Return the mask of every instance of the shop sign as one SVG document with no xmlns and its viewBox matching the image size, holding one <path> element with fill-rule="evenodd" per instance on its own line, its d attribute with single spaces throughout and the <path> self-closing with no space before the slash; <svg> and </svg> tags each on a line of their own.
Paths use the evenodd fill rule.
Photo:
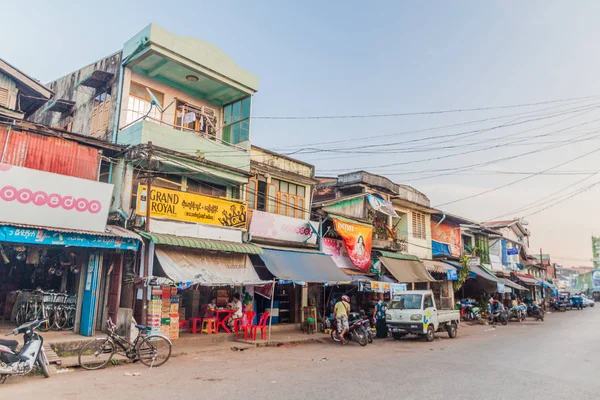
<svg viewBox="0 0 600 400">
<path fill-rule="evenodd" d="M 405 284 L 395 283 L 391 283 L 390 286 L 390 290 L 391 298 L 393 299 L 394 296 L 399 292 L 406 291 L 407 289 L 407 285 Z"/>
<path fill-rule="evenodd" d="M 600 270 L 593 270 L 591 273 L 592 283 L 594 290 L 600 288 Z"/>
<path fill-rule="evenodd" d="M 505 283 L 503 282 L 499 282 L 498 280 L 497 285 L 497 292 L 500 293 L 504 293 L 505 291 Z"/>
<path fill-rule="evenodd" d="M 146 185 L 138 185 L 136 213 L 145 216 L 148 203 L 150 203 L 150 216 L 188 222 L 230 227 L 246 228 L 246 206 L 242 203 L 174 190 L 155 187 L 151 190 L 150 199 L 148 199 Z"/>
<path fill-rule="evenodd" d="M 382 213 L 396 218 L 401 218 L 396 212 L 391 202 L 389 202 L 377 196 L 371 194 L 367 194 L 367 200 L 370 206 L 375 210 Z"/>
<path fill-rule="evenodd" d="M 108 215 L 111 200 L 113 185 L 84 179 L 4 164 L 0 164 L 0 221 L 12 223 L 92 231 L 104 232 Z"/>
<path fill-rule="evenodd" d="M 467 264 L 469 267 L 478 266 L 481 264 L 481 261 L 479 257 L 472 257 L 468 258 Z"/>
<path fill-rule="evenodd" d="M 273 288 L 273 283 L 269 283 L 271 284 L 266 284 L 262 286 L 256 286 L 254 289 L 254 293 L 259 295 L 269 300 L 271 299 L 271 296 Z"/>
<path fill-rule="evenodd" d="M 369 271 L 370 267 L 372 240 L 372 226 L 368 226 L 341 220 L 333 218 L 334 227 L 336 231 L 342 238 L 349 256 L 355 266 L 364 271 Z"/>
<path fill-rule="evenodd" d="M 322 249 L 323 253 L 331 256 L 336 265 L 340 268 L 353 269 L 357 269 L 351 260 L 343 241 L 335 239 L 329 238 L 322 238 Z"/>
<path fill-rule="evenodd" d="M 17 243 L 43 245 L 55 245 L 79 247 L 100 248 L 130 250 L 137 250 L 139 244 L 138 240 L 131 238 L 126 238 L 115 236 L 105 236 L 89 234 L 84 234 L 64 232 L 58 232 L 50 230 L 30 228 L 24 228 L 12 226 L 0 226 L 0 241 Z"/>
<path fill-rule="evenodd" d="M 454 225 L 445 223 L 437 224 L 439 223 L 431 220 L 431 229 L 432 241 L 443 243 L 448 245 L 450 251 L 450 255 L 458 257 L 461 255 L 461 243 L 460 228 Z"/>
<path fill-rule="evenodd" d="M 507 248 L 506 253 L 507 251 L 507 255 L 518 255 L 519 253 L 519 252 L 518 248 Z"/>
<path fill-rule="evenodd" d="M 302 243 L 316 244 L 317 238 L 316 232 L 318 232 L 318 223 L 309 221 L 256 210 L 253 211 L 249 229 L 251 234 L 256 237 Z"/>
<path fill-rule="evenodd" d="M 371 283 L 370 281 L 371 289 L 373 292 L 382 293 L 384 292 L 383 285 L 383 283 L 378 281 L 372 281 Z"/>
<path fill-rule="evenodd" d="M 449 281 L 457 281 L 458 279 L 458 271 L 454 269 L 448 269 L 446 272 L 448 282 Z"/>
</svg>

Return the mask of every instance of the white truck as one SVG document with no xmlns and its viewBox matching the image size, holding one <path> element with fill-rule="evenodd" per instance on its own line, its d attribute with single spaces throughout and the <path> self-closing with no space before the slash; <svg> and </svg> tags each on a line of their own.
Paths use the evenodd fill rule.
<svg viewBox="0 0 600 400">
<path fill-rule="evenodd" d="M 451 339 L 457 336 L 458 326 L 460 322 L 460 312 L 453 310 L 439 310 L 435 302 L 433 294 L 431 290 L 414 290 L 408 291 L 397 292 L 388 307 L 386 314 L 386 321 L 388 329 L 396 341 L 409 334 L 416 334 L 424 337 L 426 341 L 434 341 L 435 332 L 446 331 Z"/>
</svg>

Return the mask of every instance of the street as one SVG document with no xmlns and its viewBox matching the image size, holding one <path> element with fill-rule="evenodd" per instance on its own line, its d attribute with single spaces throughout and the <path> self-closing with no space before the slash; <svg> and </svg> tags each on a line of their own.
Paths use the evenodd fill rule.
<svg viewBox="0 0 600 400">
<path fill-rule="evenodd" d="M 182 399 L 207 396 L 215 399 L 246 398 L 356 398 L 369 395 L 373 398 L 434 399 L 477 399 L 536 398 L 559 399 L 568 397 L 576 399 L 597 399 L 600 395 L 600 383 L 597 378 L 600 372 L 598 332 L 600 328 L 600 308 L 549 314 L 544 322 L 525 321 L 521 324 L 514 322 L 506 326 L 462 326 L 457 339 L 451 340 L 443 333 L 432 344 L 411 338 L 396 342 L 392 340 L 378 340 L 364 349 L 353 343 L 345 347 L 332 344 L 310 344 L 273 348 L 260 348 L 243 351 L 220 350 L 210 353 L 189 353 L 172 359 L 163 367 L 151 370 L 139 365 L 126 365 L 93 372 L 78 370 L 44 379 L 40 377 L 10 379 L 1 389 L 4 398 L 17 397 L 55 399 L 105 399 L 109 398 Z M 130 376 L 137 371 L 141 376 Z"/>
</svg>

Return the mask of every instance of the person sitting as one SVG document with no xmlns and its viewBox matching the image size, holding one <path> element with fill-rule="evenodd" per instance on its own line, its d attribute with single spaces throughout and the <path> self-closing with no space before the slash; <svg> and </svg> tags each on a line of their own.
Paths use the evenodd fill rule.
<svg viewBox="0 0 600 400">
<path fill-rule="evenodd" d="M 242 310 L 242 304 L 240 299 L 240 295 L 236 293 L 236 294 L 233 295 L 233 299 L 232 303 L 229 304 L 229 308 L 233 310 L 233 314 L 231 316 L 228 321 L 228 326 L 232 329 L 234 325 L 234 321 L 237 319 L 241 319 L 243 315 Z"/>
<path fill-rule="evenodd" d="M 213 318 L 215 315 L 215 311 L 217 308 L 216 302 L 216 298 L 212 298 L 210 302 L 207 304 L 205 313 L 204 318 Z"/>
</svg>

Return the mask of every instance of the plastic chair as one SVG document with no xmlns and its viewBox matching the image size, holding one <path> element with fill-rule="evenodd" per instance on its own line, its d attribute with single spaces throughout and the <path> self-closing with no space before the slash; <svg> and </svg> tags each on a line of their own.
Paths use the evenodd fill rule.
<svg viewBox="0 0 600 400">
<path fill-rule="evenodd" d="M 216 319 L 214 318 L 204 318 L 202 322 L 202 328 L 201 333 L 214 334 L 218 333 L 217 332 Z"/>
<path fill-rule="evenodd" d="M 264 312 L 261 317 L 258 324 L 250 327 L 252 331 L 252 336 L 254 341 L 256 341 L 257 333 L 257 332 L 260 328 L 261 331 L 261 336 L 262 340 L 266 340 L 266 327 L 267 321 L 269 317 L 269 313 L 268 312 Z"/>
<path fill-rule="evenodd" d="M 190 321 L 191 327 L 191 332 L 192 334 L 196 334 L 198 331 L 198 329 L 199 325 L 201 329 L 202 325 L 202 318 L 192 318 L 188 321 Z"/>
<path fill-rule="evenodd" d="M 253 320 L 256 313 L 252 311 L 248 311 L 241 317 L 243 318 L 234 320 L 234 330 L 236 337 L 236 341 L 238 338 L 240 329 L 244 329 L 244 340 L 247 341 L 247 336 L 249 328 L 253 326 Z"/>
</svg>

